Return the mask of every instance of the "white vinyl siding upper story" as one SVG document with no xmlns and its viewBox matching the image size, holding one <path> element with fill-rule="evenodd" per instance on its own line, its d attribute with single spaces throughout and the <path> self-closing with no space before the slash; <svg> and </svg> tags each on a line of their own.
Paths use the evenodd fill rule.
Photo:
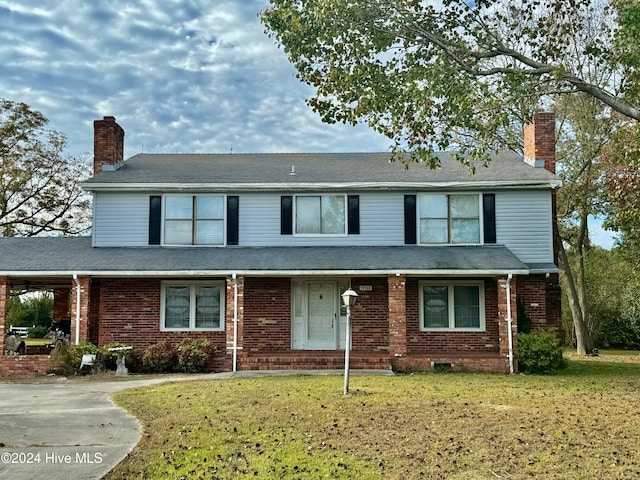
<svg viewBox="0 0 640 480">
<path fill-rule="evenodd" d="M 282 235 L 280 228 L 280 194 L 254 193 L 240 195 L 240 217 L 239 230 L 240 244 L 244 246 L 281 246 L 285 245 L 308 246 L 331 245 L 368 245 L 387 246 L 402 245 L 404 228 L 403 217 L 403 196 L 396 193 L 386 192 L 382 193 L 361 193 L 359 200 L 360 224 L 360 235 L 312 235 L 302 234 Z"/>
<path fill-rule="evenodd" d="M 553 263 L 553 243 L 551 205 L 551 195 L 549 191 L 541 190 L 515 191 L 496 192 L 496 236 L 497 244 L 505 245 L 521 260 L 526 263 Z"/>
<path fill-rule="evenodd" d="M 93 245 L 106 247 L 119 246 L 148 246 L 149 220 L 149 201 L 150 195 L 146 193 L 101 193 L 95 192 L 93 200 L 93 225 L 92 229 Z"/>
<path fill-rule="evenodd" d="M 281 235 L 281 192 L 249 193 L 239 192 L 239 220 L 238 233 L 240 246 L 317 246 L 321 245 L 338 246 L 404 246 L 404 195 L 417 192 L 349 192 L 339 193 L 359 195 L 359 234 L 327 235 Z M 551 210 L 551 194 L 549 190 L 531 190 L 499 190 L 495 192 L 496 239 L 498 244 L 506 246 L 525 263 L 544 263 L 553 261 Z M 93 246 L 149 246 L 149 197 L 160 193 L 118 193 L 94 192 Z"/>
</svg>

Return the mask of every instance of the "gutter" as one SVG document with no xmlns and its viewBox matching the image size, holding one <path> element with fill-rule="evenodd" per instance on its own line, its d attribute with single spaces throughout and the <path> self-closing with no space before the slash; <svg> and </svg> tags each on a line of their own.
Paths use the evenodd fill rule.
<svg viewBox="0 0 640 480">
<path fill-rule="evenodd" d="M 313 276 L 334 276 L 338 275 L 351 276 L 381 276 L 396 275 L 400 269 L 403 275 L 412 276 L 430 276 L 453 277 L 461 276 L 476 277 L 482 277 L 503 275 L 507 273 L 513 275 L 528 275 L 532 272 L 528 268 L 498 269 L 480 269 L 476 270 L 468 269 L 413 269 L 383 268 L 381 269 L 336 269 L 284 270 L 236 270 L 235 275 L 254 276 L 296 276 L 300 275 Z M 225 276 L 231 273 L 227 270 L 98 270 L 85 270 L 74 273 L 67 270 L 9 271 L 0 271 L 0 275 L 15 276 L 41 276 L 46 277 L 57 276 L 78 275 L 103 278 L 126 277 L 167 277 L 176 276 L 193 278 L 200 276 Z M 545 268 L 541 273 L 556 273 Z"/>
<path fill-rule="evenodd" d="M 275 192 L 288 191 L 303 192 L 320 190 L 341 192 L 346 190 L 379 191 L 423 190 L 458 189 L 492 190 L 517 188 L 552 189 L 560 187 L 562 183 L 560 179 L 552 178 L 550 179 L 486 181 L 413 182 L 322 182 L 250 183 L 217 183 L 213 182 L 183 183 L 176 183 L 152 182 L 148 183 L 102 182 L 85 182 L 81 184 L 82 188 L 89 191 L 107 192 L 111 191 L 146 192 L 152 191 L 173 192 L 210 192 L 212 188 L 219 192 Z"/>
<path fill-rule="evenodd" d="M 514 374 L 514 362 L 513 339 L 513 335 L 512 326 L 513 322 L 512 317 L 511 292 L 511 287 L 512 275 L 510 272 L 507 277 L 506 287 L 507 303 L 507 312 L 508 334 L 508 344 L 509 354 L 508 352 L 510 374 Z"/>
<path fill-rule="evenodd" d="M 76 320 L 75 337 L 75 345 L 78 345 L 80 342 L 80 321 L 81 317 L 80 313 L 81 301 L 81 286 L 76 273 L 73 274 L 73 279 L 75 283 L 77 288 L 76 293 L 76 317 L 75 322 Z"/>
<path fill-rule="evenodd" d="M 237 335 L 238 313 L 237 303 L 238 299 L 238 292 L 237 277 L 236 273 L 232 273 L 232 279 L 234 287 L 234 306 L 233 329 L 233 352 L 232 371 L 235 372 L 237 371 Z"/>
</svg>

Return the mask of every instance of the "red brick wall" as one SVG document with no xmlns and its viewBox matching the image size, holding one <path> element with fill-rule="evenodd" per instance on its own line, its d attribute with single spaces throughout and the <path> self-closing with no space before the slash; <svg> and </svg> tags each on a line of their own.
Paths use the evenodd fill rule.
<svg viewBox="0 0 640 480">
<path fill-rule="evenodd" d="M 407 332 L 408 354 L 440 352 L 498 353 L 500 348 L 500 341 L 498 323 L 497 300 L 497 282 L 493 279 L 484 279 L 486 331 L 482 332 L 432 332 L 420 331 L 420 323 L 418 292 L 418 285 L 419 279 L 411 278 L 407 280 Z"/>
<path fill-rule="evenodd" d="M 219 352 L 224 352 L 225 346 L 225 332 L 160 332 L 160 293 L 161 283 L 159 279 L 100 279 L 99 310 L 100 319 L 99 332 L 99 346 L 114 342 L 120 342 L 140 348 L 148 346 L 163 340 L 178 343 L 185 338 L 205 337 L 209 339 Z"/>
<path fill-rule="evenodd" d="M 17 376 L 35 375 L 48 373 L 51 365 L 51 360 L 49 355 L 0 355 L 0 377 Z"/>
<path fill-rule="evenodd" d="M 518 298 L 524 302 L 525 311 L 531 320 L 532 328 L 537 329 L 555 329 L 561 336 L 562 330 L 561 307 L 561 293 L 557 274 L 551 274 L 548 278 L 543 274 L 537 274 L 533 275 L 518 277 Z"/>
<path fill-rule="evenodd" d="M 547 278 L 545 278 L 546 298 L 547 324 L 547 328 L 555 329 L 560 337 L 563 337 L 561 302 L 561 291 L 558 274 L 552 274 Z"/>
<path fill-rule="evenodd" d="M 97 345 L 99 342 L 99 322 L 100 300 L 100 279 L 92 279 L 91 283 L 89 304 L 90 306 L 88 317 L 88 341 Z"/>
<path fill-rule="evenodd" d="M 70 305 L 71 292 L 71 288 L 57 288 L 53 289 L 54 303 L 52 312 L 54 321 L 66 320 L 70 320 L 71 316 Z"/>
<path fill-rule="evenodd" d="M 409 285 L 406 276 L 389 276 L 387 280 L 388 288 L 389 307 L 388 318 L 389 342 L 389 351 L 392 356 L 396 357 L 404 355 L 408 352 L 408 348 L 407 337 L 409 329 L 409 311 L 410 306 L 407 298 Z"/>
<path fill-rule="evenodd" d="M 244 322 L 243 329 L 244 341 L 243 348 L 244 352 L 257 352 L 282 351 L 291 349 L 291 279 L 286 277 L 268 277 L 266 278 L 246 278 L 244 286 Z"/>
<path fill-rule="evenodd" d="M 352 350 L 366 352 L 389 352 L 389 330 L 388 285 L 387 278 L 352 278 L 351 286 L 359 296 L 355 305 L 352 310 Z M 372 286 L 372 290 L 360 290 L 360 285 Z"/>
</svg>

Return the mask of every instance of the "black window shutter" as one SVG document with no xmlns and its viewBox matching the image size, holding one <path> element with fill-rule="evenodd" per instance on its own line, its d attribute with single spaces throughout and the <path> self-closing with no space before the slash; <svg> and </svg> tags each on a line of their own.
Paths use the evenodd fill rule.
<svg viewBox="0 0 640 480">
<path fill-rule="evenodd" d="M 161 237 L 162 211 L 162 196 L 150 196 L 149 217 L 149 245 L 160 245 Z"/>
<path fill-rule="evenodd" d="M 359 195 L 348 195 L 348 234 L 360 234 L 359 206 Z"/>
<path fill-rule="evenodd" d="M 227 245 L 239 245 L 239 196 L 227 196 Z"/>
<path fill-rule="evenodd" d="M 293 196 L 281 196 L 281 235 L 291 235 L 293 232 Z"/>
<path fill-rule="evenodd" d="M 483 194 L 483 217 L 484 239 L 484 243 L 496 243 L 496 226 L 495 203 L 495 194 Z"/>
<path fill-rule="evenodd" d="M 416 195 L 404 195 L 404 216 L 405 244 L 417 244 L 416 205 Z"/>
</svg>

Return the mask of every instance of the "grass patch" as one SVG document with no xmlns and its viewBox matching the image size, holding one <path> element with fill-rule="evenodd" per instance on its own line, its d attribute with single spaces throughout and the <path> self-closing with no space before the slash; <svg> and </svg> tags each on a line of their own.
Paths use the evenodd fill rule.
<svg viewBox="0 0 640 480">
<path fill-rule="evenodd" d="M 49 338 L 36 338 L 28 337 L 24 339 L 26 345 L 29 346 L 38 346 L 52 344 L 53 340 Z"/>
<path fill-rule="evenodd" d="M 228 478 L 457 479 L 534 478 L 567 479 L 637 478 L 640 474 L 640 404 L 637 393 L 640 388 L 640 357 L 602 354 L 598 357 L 570 360 L 568 369 L 552 376 L 521 375 L 511 376 L 457 373 L 428 373 L 390 377 L 352 376 L 350 396 L 342 396 L 342 378 L 334 376 L 265 377 L 176 383 L 123 391 L 114 395 L 114 399 L 142 421 L 145 433 L 138 447 L 105 478 L 111 479 L 132 478 Z"/>
</svg>

